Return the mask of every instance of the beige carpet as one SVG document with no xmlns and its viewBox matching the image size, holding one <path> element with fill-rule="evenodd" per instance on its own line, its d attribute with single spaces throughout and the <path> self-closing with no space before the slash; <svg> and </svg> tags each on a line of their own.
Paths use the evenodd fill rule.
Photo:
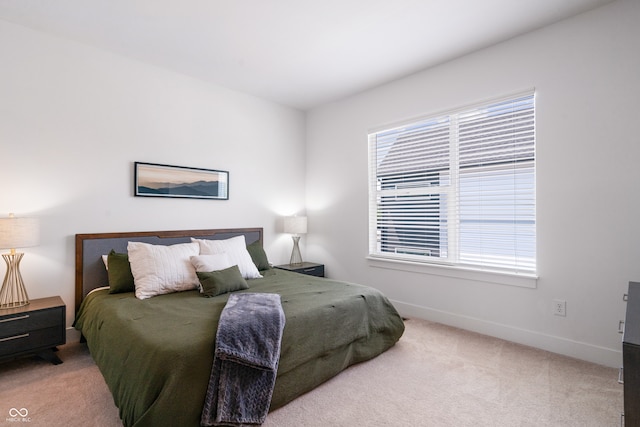
<svg viewBox="0 0 640 427">
<path fill-rule="evenodd" d="M 264 427 L 296 426 L 595 426 L 619 426 L 623 403 L 622 386 L 617 383 L 617 370 L 596 365 L 422 320 L 412 319 L 406 322 L 407 329 L 401 341 L 393 348 L 376 359 L 353 367 L 308 394 L 269 414 Z M 121 426 L 110 393 L 84 345 L 70 343 L 60 348 L 59 354 L 65 363 L 56 366 L 31 358 L 0 364 L 0 426 L 93 426 L 100 427 Z M 29 423 L 8 420 L 11 408 L 28 410 Z"/>
</svg>

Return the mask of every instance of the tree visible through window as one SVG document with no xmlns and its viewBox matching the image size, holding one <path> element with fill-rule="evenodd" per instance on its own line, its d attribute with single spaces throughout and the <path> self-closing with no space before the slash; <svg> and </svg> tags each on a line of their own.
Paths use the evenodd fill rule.
<svg viewBox="0 0 640 427">
<path fill-rule="evenodd" d="M 533 93 L 472 108 L 369 134 L 370 172 L 370 253 L 374 256 L 416 261 L 435 262 L 520 273 L 535 273 L 536 230 L 535 219 L 535 105 Z"/>
</svg>

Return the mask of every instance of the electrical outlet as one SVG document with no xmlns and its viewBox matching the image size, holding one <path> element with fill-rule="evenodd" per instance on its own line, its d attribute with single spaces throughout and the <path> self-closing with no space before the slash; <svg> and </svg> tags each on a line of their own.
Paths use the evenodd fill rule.
<svg viewBox="0 0 640 427">
<path fill-rule="evenodd" d="M 562 300 L 554 300 L 553 303 L 553 311 L 554 315 L 559 316 L 566 317 L 566 301 Z"/>
</svg>

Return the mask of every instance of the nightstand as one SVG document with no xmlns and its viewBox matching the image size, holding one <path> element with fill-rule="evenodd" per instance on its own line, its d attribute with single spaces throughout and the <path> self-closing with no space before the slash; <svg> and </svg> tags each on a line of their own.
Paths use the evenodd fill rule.
<svg viewBox="0 0 640 427">
<path fill-rule="evenodd" d="M 289 264 L 279 265 L 273 266 L 276 268 L 297 272 L 303 274 L 315 276 L 320 277 L 324 277 L 324 264 L 320 264 L 308 262 L 304 262 L 300 264 Z"/>
<path fill-rule="evenodd" d="M 60 296 L 32 300 L 27 306 L 0 310 L 0 360 L 9 359 L 28 354 L 35 354 L 54 364 L 59 364 L 63 362 L 55 355 L 56 346 L 65 344 L 66 340 L 65 322 L 66 312 L 66 307 Z"/>
</svg>

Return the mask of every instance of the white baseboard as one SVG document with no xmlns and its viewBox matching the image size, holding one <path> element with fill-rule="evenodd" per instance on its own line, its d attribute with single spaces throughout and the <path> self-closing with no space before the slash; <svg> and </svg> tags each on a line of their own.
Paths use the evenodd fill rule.
<svg viewBox="0 0 640 427">
<path fill-rule="evenodd" d="M 67 343 L 74 342 L 79 342 L 81 335 L 79 331 L 72 327 L 67 327 L 66 330 L 66 341 Z"/>
<path fill-rule="evenodd" d="M 392 300 L 392 302 L 401 315 L 407 317 L 415 317 L 448 325 L 490 336 L 533 347 L 614 368 L 622 367 L 622 351 L 603 347 L 528 330 L 462 315 Z"/>
</svg>

